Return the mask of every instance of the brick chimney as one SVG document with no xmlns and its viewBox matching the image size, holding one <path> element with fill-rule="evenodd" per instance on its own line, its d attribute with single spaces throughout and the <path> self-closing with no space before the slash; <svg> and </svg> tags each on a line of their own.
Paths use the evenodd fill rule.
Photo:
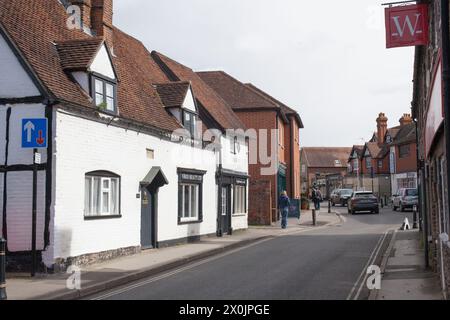
<svg viewBox="0 0 450 320">
<path fill-rule="evenodd" d="M 399 121 L 401 126 L 407 125 L 413 122 L 413 120 L 410 114 L 404 114 L 400 119 Z"/>
<path fill-rule="evenodd" d="M 83 24 L 83 28 L 91 28 L 91 0 L 70 0 L 67 2 L 71 5 L 74 5 L 79 7 L 81 12 L 81 19 Z"/>
<path fill-rule="evenodd" d="M 89 0 L 92 2 L 91 13 L 91 19 L 92 29 L 96 35 L 104 38 L 110 49 L 113 47 L 113 0 Z"/>
<path fill-rule="evenodd" d="M 388 119 L 385 115 L 384 113 L 380 113 L 379 116 L 376 121 L 377 121 L 377 132 L 378 144 L 380 145 L 384 143 L 385 136 L 387 132 L 387 125 Z"/>
</svg>

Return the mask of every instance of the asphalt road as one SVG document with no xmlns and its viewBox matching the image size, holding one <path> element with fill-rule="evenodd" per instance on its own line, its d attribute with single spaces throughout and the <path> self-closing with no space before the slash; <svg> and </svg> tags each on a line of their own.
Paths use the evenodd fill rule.
<svg viewBox="0 0 450 320">
<path fill-rule="evenodd" d="M 367 299 L 369 292 L 365 284 L 366 268 L 372 264 L 380 264 L 381 256 L 388 244 L 389 234 L 385 232 L 390 229 L 399 228 L 406 216 L 412 221 L 412 213 L 395 213 L 390 209 L 383 210 L 379 215 L 369 214 L 347 215 L 347 208 L 333 208 L 342 213 L 346 221 L 340 225 L 277 238 L 260 242 L 250 246 L 153 277 L 146 279 L 97 295 L 90 299 L 137 300 L 288 300 Z"/>
</svg>

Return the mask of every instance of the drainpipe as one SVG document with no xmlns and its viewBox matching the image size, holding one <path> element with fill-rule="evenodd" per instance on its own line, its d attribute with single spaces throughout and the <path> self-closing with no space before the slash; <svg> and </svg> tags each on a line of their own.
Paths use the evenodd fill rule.
<svg viewBox="0 0 450 320">
<path fill-rule="evenodd" d="M 449 0 L 441 0 L 441 29 L 442 33 L 441 38 L 442 62 L 443 72 L 442 72 L 444 100 L 444 129 L 446 148 L 446 165 L 447 199 L 450 199 L 450 60 L 450 39 L 449 6 Z M 441 265 L 444 294 L 446 297 L 445 278 L 443 267 Z M 441 242 L 441 260 L 442 256 L 442 240 Z"/>
</svg>

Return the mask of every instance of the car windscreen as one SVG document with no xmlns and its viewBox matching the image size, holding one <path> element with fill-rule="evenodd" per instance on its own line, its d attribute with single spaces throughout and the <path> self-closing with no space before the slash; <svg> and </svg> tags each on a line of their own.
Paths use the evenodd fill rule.
<svg viewBox="0 0 450 320">
<path fill-rule="evenodd" d="M 349 189 L 347 190 L 341 190 L 340 193 L 342 195 L 351 195 L 353 192 L 353 190 Z"/>
<path fill-rule="evenodd" d="M 418 196 L 418 192 L 417 189 L 407 189 L 405 194 L 407 195 L 405 196 Z"/>
<path fill-rule="evenodd" d="M 374 197 L 373 193 L 356 193 L 355 196 L 355 198 L 372 198 Z"/>
</svg>

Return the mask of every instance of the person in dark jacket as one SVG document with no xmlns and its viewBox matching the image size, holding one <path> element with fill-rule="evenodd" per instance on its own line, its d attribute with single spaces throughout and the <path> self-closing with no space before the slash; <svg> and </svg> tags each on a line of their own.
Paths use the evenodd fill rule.
<svg viewBox="0 0 450 320">
<path fill-rule="evenodd" d="M 320 211 L 320 207 L 321 203 L 323 200 L 322 195 L 319 188 L 316 186 L 314 186 L 312 192 L 312 199 L 316 210 Z"/>
<path fill-rule="evenodd" d="M 287 227 L 287 221 L 289 213 L 289 210 L 291 205 L 289 197 L 287 196 L 287 192 L 285 191 L 283 191 L 279 199 L 279 208 L 281 212 L 282 219 L 281 224 L 282 229 L 286 229 Z"/>
</svg>

